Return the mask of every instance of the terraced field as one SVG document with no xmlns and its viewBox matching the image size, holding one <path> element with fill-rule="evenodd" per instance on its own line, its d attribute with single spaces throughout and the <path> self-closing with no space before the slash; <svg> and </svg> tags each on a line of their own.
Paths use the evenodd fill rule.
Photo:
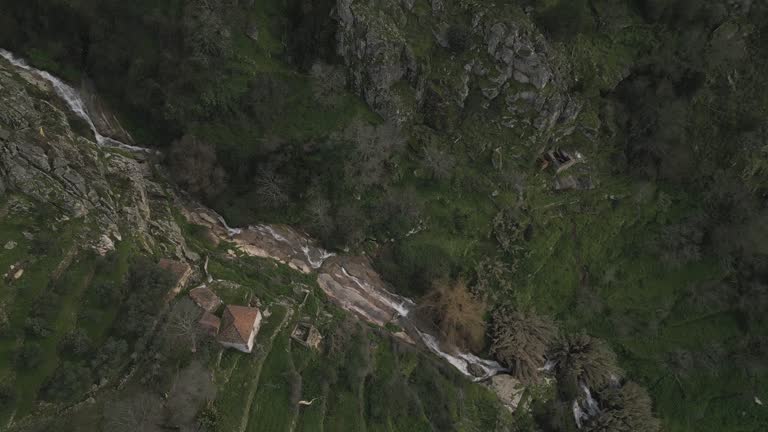
<svg viewBox="0 0 768 432">
<path fill-rule="evenodd" d="M 217 426 L 218 431 L 268 432 L 377 431 L 386 432 L 409 431 L 491 430 L 499 423 L 508 420 L 499 408 L 497 400 L 486 388 L 470 382 L 451 368 L 409 346 L 404 346 L 383 332 L 355 321 L 333 316 L 329 322 L 318 321 L 319 327 L 328 334 L 325 342 L 328 349 L 326 353 L 310 350 L 291 339 L 289 333 L 295 323 L 309 308 L 299 309 L 293 314 L 273 306 L 274 312 L 260 333 L 254 356 L 230 351 L 223 355 L 219 373 L 229 377 L 216 402 L 222 419 Z"/>
</svg>

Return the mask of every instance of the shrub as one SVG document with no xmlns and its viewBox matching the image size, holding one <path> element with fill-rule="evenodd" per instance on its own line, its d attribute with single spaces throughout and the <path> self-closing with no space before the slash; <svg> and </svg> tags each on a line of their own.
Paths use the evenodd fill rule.
<svg viewBox="0 0 768 432">
<path fill-rule="evenodd" d="M 461 53 L 467 50 L 469 46 L 470 40 L 470 36 L 468 31 L 464 27 L 456 25 L 452 25 L 448 30 L 446 36 L 449 47 L 450 50 L 455 53 Z"/>
<path fill-rule="evenodd" d="M 110 281 L 96 283 L 93 288 L 94 292 L 94 295 L 99 306 L 106 307 L 120 301 L 122 294 L 121 286 Z"/>
<path fill-rule="evenodd" d="M 620 386 L 609 386 L 598 393 L 601 409 L 597 415 L 584 423 L 584 432 L 659 432 L 661 423 L 652 415 L 652 402 L 646 390 L 634 382 L 628 382 Z"/>
<path fill-rule="evenodd" d="M 16 352 L 16 363 L 19 368 L 28 370 L 33 369 L 40 365 L 43 359 L 43 349 L 38 343 L 32 342 L 27 342 Z"/>
<path fill-rule="evenodd" d="M 4 409 L 11 406 L 15 402 L 16 398 L 16 394 L 15 383 L 11 380 L 7 378 L 0 383 L 0 409 Z"/>
<path fill-rule="evenodd" d="M 530 310 L 526 311 L 512 308 L 500 308 L 493 312 L 491 351 L 502 364 L 512 369 L 513 374 L 523 382 L 535 381 L 538 369 L 544 367 L 546 360 L 546 355 L 557 338 L 557 328 L 555 324 L 549 317 L 538 315 Z"/>
<path fill-rule="evenodd" d="M 448 341 L 462 348 L 467 348 L 478 351 L 484 346 L 485 324 L 483 319 L 485 305 L 473 298 L 467 287 L 466 283 L 462 280 L 453 281 L 442 279 L 436 281 L 431 292 L 424 296 L 418 310 L 420 314 L 435 324 Z"/>
<path fill-rule="evenodd" d="M 59 366 L 54 374 L 46 384 L 43 389 L 42 395 L 44 399 L 51 401 L 71 402 L 85 394 L 89 389 L 93 381 L 90 369 L 78 363 L 64 362 Z"/>
<path fill-rule="evenodd" d="M 25 321 L 25 332 L 29 335 L 38 338 L 44 338 L 48 336 L 51 332 L 46 322 L 41 318 L 27 318 Z"/>
<path fill-rule="evenodd" d="M 82 356 L 90 352 L 92 348 L 92 341 L 83 329 L 78 328 L 67 333 L 61 340 L 58 345 L 58 349 L 60 353 L 68 355 Z"/>
<path fill-rule="evenodd" d="M 555 369 L 557 373 L 559 382 L 564 385 L 566 391 L 575 391 L 581 382 L 592 388 L 601 388 L 606 386 L 614 379 L 619 377 L 621 372 L 617 365 L 616 355 L 604 341 L 590 336 L 583 333 L 565 335 L 558 340 L 550 356 L 556 364 Z"/>
</svg>

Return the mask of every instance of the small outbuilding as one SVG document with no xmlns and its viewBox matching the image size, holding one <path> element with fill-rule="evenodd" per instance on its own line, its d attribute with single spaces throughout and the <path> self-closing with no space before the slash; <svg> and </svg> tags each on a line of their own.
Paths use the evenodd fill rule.
<svg viewBox="0 0 768 432">
<path fill-rule="evenodd" d="M 202 332 L 211 336 L 216 337 L 219 332 L 221 322 L 219 318 L 211 313 L 206 311 L 203 314 L 198 323 Z"/>
<path fill-rule="evenodd" d="M 255 337 L 259 330 L 262 319 L 262 315 L 259 308 L 232 305 L 228 305 L 225 309 L 221 321 L 220 330 L 217 337 L 217 341 L 225 347 L 233 348 L 248 353 L 252 352 Z"/>
<path fill-rule="evenodd" d="M 320 333 L 312 324 L 300 322 L 296 326 L 292 332 L 291 337 L 298 342 L 306 347 L 313 349 L 318 349 L 322 338 Z"/>
<path fill-rule="evenodd" d="M 192 274 L 192 268 L 186 263 L 170 259 L 164 258 L 159 260 L 158 266 L 174 275 L 175 282 L 168 295 L 167 301 L 170 301 L 184 289 Z"/>
<path fill-rule="evenodd" d="M 188 296 L 201 308 L 208 312 L 213 312 L 217 310 L 222 303 L 222 301 L 212 290 L 204 286 L 191 289 Z"/>
<path fill-rule="evenodd" d="M 544 168 L 552 166 L 556 174 L 558 174 L 570 168 L 582 159 L 581 155 L 577 152 L 573 154 L 567 151 L 560 149 L 555 149 L 547 152 L 544 157 Z"/>
</svg>

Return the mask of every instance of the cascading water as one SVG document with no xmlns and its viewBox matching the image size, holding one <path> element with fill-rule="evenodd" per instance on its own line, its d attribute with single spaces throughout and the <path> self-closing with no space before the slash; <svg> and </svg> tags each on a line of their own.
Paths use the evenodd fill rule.
<svg viewBox="0 0 768 432">
<path fill-rule="evenodd" d="M 17 57 L 12 53 L 4 49 L 0 48 L 0 57 L 2 57 L 15 66 L 19 68 L 30 72 L 50 83 L 57 95 L 63 99 L 71 110 L 80 118 L 86 122 L 93 133 L 98 144 L 104 146 L 119 148 L 132 151 L 149 152 L 150 150 L 145 148 L 129 145 L 108 137 L 101 135 L 97 129 L 87 110 L 86 106 L 78 91 L 58 78 L 48 72 L 31 67 L 24 60 Z"/>
</svg>

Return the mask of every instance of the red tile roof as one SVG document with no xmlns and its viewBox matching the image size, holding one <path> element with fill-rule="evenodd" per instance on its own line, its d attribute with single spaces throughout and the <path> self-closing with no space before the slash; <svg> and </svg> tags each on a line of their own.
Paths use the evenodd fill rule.
<svg viewBox="0 0 768 432">
<path fill-rule="evenodd" d="M 217 338 L 220 341 L 230 343 L 247 344 L 254 326 L 254 324 L 260 312 L 258 308 L 254 308 L 242 306 L 228 305 L 225 309 L 222 318 L 222 322 L 221 329 Z"/>
<path fill-rule="evenodd" d="M 220 319 L 216 316 L 206 311 L 202 316 L 198 322 L 201 327 L 212 335 L 216 335 L 218 333 L 220 326 Z"/>
</svg>

